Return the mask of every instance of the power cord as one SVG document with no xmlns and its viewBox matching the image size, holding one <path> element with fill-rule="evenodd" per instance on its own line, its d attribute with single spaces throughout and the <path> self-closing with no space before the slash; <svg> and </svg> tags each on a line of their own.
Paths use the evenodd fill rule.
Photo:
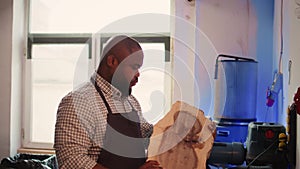
<svg viewBox="0 0 300 169">
<path fill-rule="evenodd" d="M 281 0 L 281 4 L 280 19 L 280 54 L 279 59 L 278 72 L 281 73 L 282 71 L 281 69 L 282 63 L 283 47 L 283 0 Z"/>
<path fill-rule="evenodd" d="M 274 144 L 279 140 L 277 138 L 273 143 L 268 146 L 264 151 L 259 154 L 247 165 L 247 169 L 249 169 L 250 166 L 258 159 L 269 150 L 271 149 Z"/>
</svg>

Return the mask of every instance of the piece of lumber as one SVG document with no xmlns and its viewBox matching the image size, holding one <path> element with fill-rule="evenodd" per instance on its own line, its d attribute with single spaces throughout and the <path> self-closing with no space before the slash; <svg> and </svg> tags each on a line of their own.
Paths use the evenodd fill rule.
<svg viewBox="0 0 300 169">
<path fill-rule="evenodd" d="M 204 112 L 188 104 L 183 102 L 178 101 L 173 104 L 171 110 L 167 113 L 165 117 L 161 119 L 158 123 L 154 125 L 153 133 L 150 139 L 150 142 L 148 150 L 148 158 L 153 160 L 157 160 L 161 165 L 165 169 L 206 169 L 206 160 L 208 159 L 214 140 L 215 125 L 212 121 L 205 117 Z"/>
</svg>

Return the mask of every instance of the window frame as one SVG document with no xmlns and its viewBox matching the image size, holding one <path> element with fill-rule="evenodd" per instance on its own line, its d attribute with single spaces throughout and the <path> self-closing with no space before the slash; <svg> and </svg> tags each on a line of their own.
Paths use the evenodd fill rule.
<svg viewBox="0 0 300 169">
<path fill-rule="evenodd" d="M 28 33 L 27 38 L 27 57 L 25 60 L 25 66 L 24 79 L 25 83 L 24 98 L 23 102 L 24 106 L 23 122 L 22 129 L 22 147 L 25 148 L 46 149 L 51 150 L 53 149 L 53 143 L 35 142 L 32 141 L 32 119 L 33 113 L 32 106 L 32 83 L 31 66 L 30 61 L 32 58 L 32 49 L 33 45 L 40 44 L 86 44 L 89 46 L 88 49 L 88 58 L 91 63 L 91 69 L 95 70 L 99 63 L 101 58 L 100 56 L 103 45 L 111 36 L 119 34 L 125 34 L 132 37 L 137 39 L 141 43 L 165 43 L 165 62 L 170 66 L 171 61 L 170 54 L 170 33 L 145 33 L 141 34 L 123 33 L 105 33 L 97 34 L 93 36 L 93 34 L 82 34 L 80 33 L 76 34 L 72 33 L 68 34 L 52 34 L 48 33 L 42 34 L 40 33 L 36 34 L 32 34 Z M 168 92 L 170 99 L 170 105 L 171 103 L 171 88 Z M 164 88 L 170 88 L 166 86 L 172 84 L 170 83 L 165 84 Z"/>
<path fill-rule="evenodd" d="M 137 34 L 124 33 L 127 35 L 135 39 L 140 43 L 164 43 L 165 45 L 165 62 L 170 62 L 170 35 L 167 33 L 147 33 Z M 115 34 L 109 33 L 104 33 L 100 34 L 100 50 L 102 50 L 104 43 L 106 43 L 109 38 L 115 35 L 119 35 L 116 33 Z M 124 34 L 123 32 L 122 34 Z"/>
<path fill-rule="evenodd" d="M 92 57 L 92 34 L 28 34 L 27 43 L 27 59 L 31 59 L 32 57 L 32 48 L 33 44 L 88 44 L 89 46 L 89 59 L 93 58 Z"/>
<path fill-rule="evenodd" d="M 40 44 L 87 44 L 88 46 L 89 58 L 87 59 L 92 59 L 92 41 L 91 34 L 27 34 L 27 57 L 25 61 L 25 83 L 24 102 L 23 100 L 24 106 L 24 110 L 25 110 L 23 118 L 22 133 L 22 147 L 25 148 L 49 149 L 52 149 L 53 143 L 36 142 L 32 141 L 32 132 L 33 114 L 32 91 L 32 77 L 31 70 L 32 66 L 30 62 L 32 58 L 32 49 L 33 45 Z"/>
</svg>

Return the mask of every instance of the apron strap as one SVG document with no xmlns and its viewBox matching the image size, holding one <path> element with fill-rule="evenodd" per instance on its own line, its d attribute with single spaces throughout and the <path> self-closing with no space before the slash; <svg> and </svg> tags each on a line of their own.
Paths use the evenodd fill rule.
<svg viewBox="0 0 300 169">
<path fill-rule="evenodd" d="M 97 84 L 94 78 L 91 78 L 90 80 L 91 82 L 94 86 L 101 97 L 107 109 L 109 114 L 112 114 L 112 111 L 106 99 L 105 98 L 105 97 L 102 91 L 98 85 Z"/>
</svg>

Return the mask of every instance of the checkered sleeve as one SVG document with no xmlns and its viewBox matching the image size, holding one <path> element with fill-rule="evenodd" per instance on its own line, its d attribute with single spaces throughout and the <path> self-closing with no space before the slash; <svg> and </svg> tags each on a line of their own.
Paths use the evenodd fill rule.
<svg viewBox="0 0 300 169">
<path fill-rule="evenodd" d="M 80 169 L 92 169 L 96 165 L 96 161 L 89 156 L 90 152 L 93 146 L 90 138 L 94 127 L 93 117 L 89 116 L 90 112 L 90 108 L 89 104 L 86 99 L 81 96 L 73 94 L 70 94 L 63 98 L 59 106 L 57 114 L 57 119 L 55 127 L 55 142 L 54 147 L 55 149 L 59 167 L 61 169 L 69 169 L 73 168 Z"/>
<path fill-rule="evenodd" d="M 141 107 L 138 101 L 135 97 L 131 95 L 132 101 L 133 99 L 133 105 L 134 103 L 135 107 L 137 107 L 138 114 L 140 118 L 140 120 L 141 126 L 140 124 L 141 129 L 142 137 L 146 138 L 150 138 L 151 134 L 152 136 L 153 130 L 153 125 L 148 122 L 143 116 L 142 112 Z"/>
<path fill-rule="evenodd" d="M 141 124 L 141 129 L 142 137 L 146 138 L 144 140 L 144 145 L 147 150 L 150 143 L 150 138 L 153 132 L 153 125 L 149 123 L 142 117 Z"/>
<path fill-rule="evenodd" d="M 153 125 L 149 123 L 142 117 L 141 116 L 142 121 L 141 119 L 141 127 L 142 135 L 144 138 L 148 138 L 152 135 L 153 131 Z"/>
</svg>

